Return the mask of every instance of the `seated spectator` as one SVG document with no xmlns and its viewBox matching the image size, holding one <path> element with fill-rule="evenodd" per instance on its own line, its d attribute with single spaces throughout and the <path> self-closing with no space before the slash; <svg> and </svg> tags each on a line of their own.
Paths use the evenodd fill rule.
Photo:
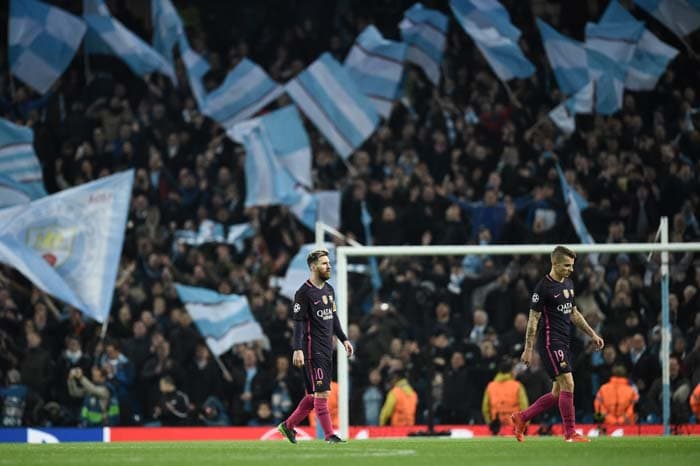
<svg viewBox="0 0 700 466">
<path fill-rule="evenodd" d="M 671 415 L 670 422 L 674 424 L 680 424 L 688 422 L 689 414 L 689 409 L 688 400 L 691 389 L 689 382 L 682 374 L 680 370 L 680 362 L 677 357 L 671 356 L 669 360 L 670 387 L 671 401 Z M 655 419 L 661 420 L 662 408 L 662 381 L 660 376 L 653 383 L 648 394 L 648 398 L 651 405 L 651 413 L 655 415 Z"/>
<path fill-rule="evenodd" d="M 610 425 L 630 425 L 636 423 L 636 418 L 634 410 L 639 398 L 637 391 L 630 383 L 627 377 L 627 371 L 623 365 L 617 365 L 613 367 L 611 379 L 601 386 L 596 396 L 594 403 L 594 407 L 597 418 L 604 423 Z"/>
</svg>

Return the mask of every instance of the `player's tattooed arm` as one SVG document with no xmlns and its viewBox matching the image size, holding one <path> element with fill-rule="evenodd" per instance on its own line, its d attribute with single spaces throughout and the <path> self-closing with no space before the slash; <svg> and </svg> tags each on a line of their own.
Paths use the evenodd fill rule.
<svg viewBox="0 0 700 466">
<path fill-rule="evenodd" d="M 571 317 L 572 322 L 580 329 L 584 332 L 589 336 L 593 337 L 595 334 L 594 330 L 592 329 L 578 309 L 578 308 L 574 307 Z"/>
<path fill-rule="evenodd" d="M 533 349 L 536 338 L 536 334 L 539 320 L 542 314 L 530 308 L 528 321 L 526 330 L 525 347 L 525 351 L 530 351 Z"/>
</svg>

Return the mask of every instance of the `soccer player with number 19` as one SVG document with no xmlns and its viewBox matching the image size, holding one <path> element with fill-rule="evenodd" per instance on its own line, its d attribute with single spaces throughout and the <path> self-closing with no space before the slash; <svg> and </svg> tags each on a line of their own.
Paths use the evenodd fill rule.
<svg viewBox="0 0 700 466">
<path fill-rule="evenodd" d="M 324 250 L 314 250 L 307 257 L 307 263 L 311 271 L 311 276 L 296 292 L 293 307 L 294 332 L 293 341 L 293 366 L 303 369 L 306 390 L 307 394 L 287 420 L 278 425 L 279 432 L 292 443 L 296 443 L 296 433 L 295 428 L 314 408 L 324 432 L 325 440 L 332 444 L 344 442 L 333 431 L 328 405 L 332 372 L 333 334 L 341 341 L 349 357 L 353 354 L 353 348 L 342 329 L 336 311 L 334 291 L 331 285 L 327 283 L 331 273 L 331 266 L 328 252 Z"/>
<path fill-rule="evenodd" d="M 590 336 L 597 350 L 601 350 L 604 345 L 603 339 L 591 328 L 574 303 L 573 281 L 568 277 L 572 274 L 576 253 L 565 247 L 557 246 L 551 254 L 551 271 L 537 284 L 532 296 L 526 333 L 525 345 L 521 360 L 526 366 L 530 364 L 535 340 L 538 340 L 538 349 L 543 365 L 554 382 L 552 392 L 542 396 L 526 410 L 513 413 L 512 418 L 515 438 L 522 443 L 528 423 L 531 419 L 558 404 L 564 427 L 564 437 L 567 442 L 589 442 L 589 439 L 575 432 L 575 414 L 573 398 L 574 383 L 571 371 L 571 359 L 569 350 L 570 326 L 572 322 L 580 329 Z"/>
</svg>

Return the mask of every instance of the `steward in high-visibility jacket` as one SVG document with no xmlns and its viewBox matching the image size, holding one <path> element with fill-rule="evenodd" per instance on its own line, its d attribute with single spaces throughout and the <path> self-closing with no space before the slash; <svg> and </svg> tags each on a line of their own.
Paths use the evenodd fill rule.
<svg viewBox="0 0 700 466">
<path fill-rule="evenodd" d="M 499 365 L 498 372 L 494 378 L 488 385 L 484 393 L 482 401 L 482 413 L 487 424 L 498 418 L 502 425 L 511 425 L 511 414 L 526 409 L 529 405 L 527 394 L 523 385 L 515 379 L 512 373 L 513 364 L 510 358 L 504 358 Z"/>
<path fill-rule="evenodd" d="M 613 367 L 610 380 L 601 386 L 594 400 L 594 407 L 596 415 L 603 419 L 604 423 L 610 425 L 630 425 L 635 423 L 636 419 L 634 409 L 635 405 L 639 399 L 639 395 L 635 387 L 632 386 L 628 380 L 625 367 L 621 365 L 617 365 Z"/>
<path fill-rule="evenodd" d="M 412 388 L 402 372 L 392 374 L 395 381 L 394 385 L 387 395 L 383 406 L 380 413 L 380 425 L 403 426 L 411 426 L 415 425 L 415 416 L 418 400 L 415 390 Z"/>
</svg>

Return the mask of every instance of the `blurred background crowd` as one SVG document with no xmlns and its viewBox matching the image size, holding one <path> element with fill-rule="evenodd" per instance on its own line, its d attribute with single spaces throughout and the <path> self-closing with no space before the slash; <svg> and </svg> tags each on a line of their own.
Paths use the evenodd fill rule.
<svg viewBox="0 0 700 466">
<path fill-rule="evenodd" d="M 137 169 L 127 231 L 106 339 L 100 339 L 100 325 L 41 293 L 13 269 L 0 267 L 0 366 L 3 425 L 273 425 L 286 417 L 304 394 L 300 372 L 290 367 L 292 327 L 289 301 L 279 293 L 278 280 L 302 244 L 313 242 L 313 234 L 284 207 L 245 208 L 244 152 L 216 123 L 197 112 L 182 65 L 176 70 L 182 86 L 174 87 L 164 76 L 136 77 L 114 57 L 91 57 L 88 71 L 79 56 L 46 96 L 39 96 L 17 81 L 10 83 L 5 56 L 1 56 L 0 116 L 32 127 L 47 189 L 53 193 L 130 167 Z M 565 138 L 545 117 L 560 100 L 534 21 L 537 15 L 573 38 L 581 38 L 585 21 L 599 16 L 607 1 L 502 1 L 522 33 L 521 46 L 538 70 L 530 79 L 512 81 L 512 99 L 467 36 L 451 21 L 440 86 L 434 87 L 418 67 L 408 67 L 403 98 L 377 132 L 344 164 L 311 124 L 306 126 L 312 141 L 314 187 L 342 191 L 341 232 L 364 244 L 367 240 L 361 219 L 363 202 L 372 215 L 372 241 L 381 245 L 578 243 L 567 212 L 554 163 L 560 163 L 570 184 L 586 195 L 588 206 L 582 216 L 596 243 L 653 241 L 661 216 L 669 216 L 671 242 L 699 241 L 700 235 L 700 141 L 697 86 L 700 66 L 671 33 L 649 19 L 648 26 L 662 39 L 682 50 L 652 92 L 626 92 L 623 110 L 612 116 L 579 116 L 576 132 Z M 529 369 L 516 364 L 522 351 L 531 289 L 549 268 L 548 256 L 488 257 L 379 258 L 382 288 L 374 291 L 369 275 L 350 273 L 349 337 L 357 350 L 350 364 L 350 424 L 392 422 L 381 411 L 387 393 L 398 379 L 409 383 L 418 395 L 415 423 L 461 424 L 492 422 L 500 416 L 483 394 L 493 377 L 518 379 L 531 402 L 550 389 L 552 383 L 536 361 Z M 579 258 L 574 276 L 578 308 L 607 343 L 603 352 L 593 352 L 586 336 L 571 330 L 577 422 L 595 422 L 607 419 L 603 386 L 613 379 L 635 389 L 621 422 L 660 422 L 660 270 L 657 256 L 614 254 Z M 326 50 L 342 61 L 359 31 L 372 22 L 389 38 L 398 39 L 397 23 L 412 2 L 402 1 L 175 1 L 193 47 L 212 64 L 204 83 L 212 90 L 243 57 L 250 57 L 279 82 L 289 80 Z M 671 255 L 671 423 L 695 422 L 700 396 L 700 258 L 681 253 Z M 213 358 L 173 288 L 174 281 L 247 296 L 266 339 L 235 346 L 218 361 Z M 225 243 L 192 247 L 172 240 L 176 230 L 195 230 L 206 218 L 225 224 L 251 221 L 257 233 L 239 250 Z M 148 41 L 151 35 L 148 1 L 108 1 L 112 14 Z M 80 1 L 51 2 L 79 14 Z M 444 1 L 425 4 L 446 11 Z M 284 95 L 271 108 L 290 102 Z"/>
</svg>

